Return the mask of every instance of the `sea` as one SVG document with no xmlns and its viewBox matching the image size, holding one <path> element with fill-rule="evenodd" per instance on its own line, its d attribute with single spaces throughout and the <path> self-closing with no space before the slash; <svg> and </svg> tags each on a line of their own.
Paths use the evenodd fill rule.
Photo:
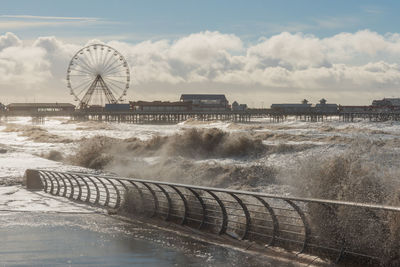
<svg viewBox="0 0 400 267">
<path fill-rule="evenodd" d="M 0 121 L 0 241 L 0 266 L 164 266 L 261 266 L 277 266 L 276 262 L 230 248 L 194 240 L 144 224 L 137 225 L 110 217 L 104 210 L 38 192 L 27 191 L 22 184 L 24 172 L 29 168 L 96 173 L 205 186 L 236 189 L 289 196 L 310 197 L 395 205 L 400 201 L 398 197 L 400 162 L 400 122 L 373 122 L 362 120 L 351 123 L 343 122 L 336 118 L 320 122 L 309 122 L 290 118 L 277 124 L 264 117 L 249 123 L 238 123 L 222 121 L 202 121 L 190 120 L 174 125 L 112 123 L 92 121 L 74 121 L 67 117 L 48 118 L 41 124 L 34 124 L 31 117 L 16 117 Z M 279 266 L 292 266 L 292 264 L 279 262 Z"/>
</svg>

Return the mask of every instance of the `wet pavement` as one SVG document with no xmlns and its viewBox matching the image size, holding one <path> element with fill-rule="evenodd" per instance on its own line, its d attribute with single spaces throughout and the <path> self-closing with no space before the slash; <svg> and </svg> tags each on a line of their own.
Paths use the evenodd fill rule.
<svg viewBox="0 0 400 267">
<path fill-rule="evenodd" d="M 143 223 L 133 224 L 127 221 L 114 218 L 105 214 L 91 213 L 44 213 L 36 212 L 0 212 L 0 266 L 296 266 L 291 264 L 274 261 L 268 261 L 265 257 L 261 257 L 236 250 L 178 235 L 174 232 L 164 231 Z"/>
</svg>

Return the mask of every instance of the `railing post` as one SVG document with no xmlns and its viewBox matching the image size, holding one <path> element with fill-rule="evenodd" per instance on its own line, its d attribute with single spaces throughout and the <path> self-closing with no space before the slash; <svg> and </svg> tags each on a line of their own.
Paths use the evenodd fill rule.
<svg viewBox="0 0 400 267">
<path fill-rule="evenodd" d="M 53 172 L 49 172 L 49 176 L 50 174 L 54 179 L 56 181 L 57 187 L 55 195 L 59 195 L 61 187 L 60 188 L 60 184 L 56 176 Z"/>
<path fill-rule="evenodd" d="M 104 207 L 105 206 L 107 207 L 109 203 L 110 197 L 110 195 L 109 190 L 107 186 L 102 179 L 98 177 L 93 177 L 95 178 L 101 183 L 106 193 L 106 199 L 104 203 Z"/>
<path fill-rule="evenodd" d="M 78 195 L 76 200 L 81 200 L 82 190 L 81 186 L 78 180 L 74 175 L 73 173 L 71 176 L 72 180 L 73 178 L 77 184 L 78 188 Z"/>
<path fill-rule="evenodd" d="M 120 206 L 121 196 L 120 198 L 120 193 L 117 187 L 111 179 L 107 178 L 105 178 L 113 187 L 116 192 L 117 198 L 116 203 L 114 207 L 115 208 L 119 208 Z"/>
<path fill-rule="evenodd" d="M 219 235 L 224 234 L 226 231 L 228 222 L 228 218 L 227 214 L 226 209 L 223 203 L 220 199 L 215 193 L 210 190 L 204 190 L 209 194 L 216 200 L 220 207 L 222 214 L 222 222 L 221 227 L 219 233 Z"/>
<path fill-rule="evenodd" d="M 154 191 L 147 183 L 143 182 L 141 182 L 150 192 L 153 197 L 154 203 L 154 208 L 152 216 L 149 217 L 153 217 L 156 216 L 156 215 L 158 211 L 158 200 L 156 195 Z"/>
<path fill-rule="evenodd" d="M 65 179 L 64 175 L 62 175 L 59 173 L 54 173 L 54 175 L 58 176 L 61 180 L 63 182 L 64 188 L 62 196 L 65 197 L 67 192 L 68 187 L 65 181 Z"/>
<path fill-rule="evenodd" d="M 90 202 L 91 192 L 89 185 L 85 179 L 85 177 L 80 175 L 77 175 L 84 183 L 86 186 L 87 190 L 85 202 Z"/>
<path fill-rule="evenodd" d="M 241 207 L 242 208 L 245 215 L 246 221 L 245 230 L 241 237 L 241 239 L 246 239 L 249 229 L 251 225 L 251 219 L 250 214 L 247 207 L 239 197 L 233 193 L 229 193 L 238 203 Z"/>
<path fill-rule="evenodd" d="M 182 201 L 184 205 L 184 214 L 180 224 L 183 225 L 186 223 L 187 216 L 188 212 L 188 205 L 187 201 L 185 197 L 182 193 L 176 186 L 170 185 L 169 186 L 176 191 L 182 200 Z"/>
<path fill-rule="evenodd" d="M 153 184 L 157 187 L 163 192 L 167 199 L 168 205 L 168 211 L 166 216 L 165 221 L 168 221 L 170 218 L 170 214 L 172 207 L 172 202 L 170 197 L 168 193 L 162 186 L 158 184 Z"/>
<path fill-rule="evenodd" d="M 68 198 L 71 199 L 73 199 L 74 191 L 74 187 L 73 183 L 70 178 L 73 177 L 69 174 L 65 174 L 65 176 L 68 180 L 71 186 L 71 188 L 70 193 Z"/>
<path fill-rule="evenodd" d="M 302 249 L 298 252 L 300 253 L 302 253 L 306 250 L 309 238 L 311 234 L 311 229 L 307 221 L 306 217 L 304 213 L 293 201 L 289 200 L 284 200 L 291 206 L 292 206 L 299 215 L 302 221 L 304 228 L 305 232 L 304 233 L 304 241 Z"/>
<path fill-rule="evenodd" d="M 133 185 L 139 193 L 141 202 L 140 205 L 141 203 L 141 210 L 143 210 L 144 206 L 143 208 L 144 204 L 144 199 L 142 190 L 140 188 L 134 181 L 130 180 L 129 183 Z"/>
<path fill-rule="evenodd" d="M 53 182 L 51 178 L 47 172 L 42 173 L 49 179 L 50 183 L 50 190 L 48 192 L 53 195 L 54 195 L 53 190 L 54 190 L 54 186 Z"/>
<path fill-rule="evenodd" d="M 189 187 L 186 188 L 196 197 L 200 204 L 202 208 L 202 220 L 199 226 L 198 227 L 199 230 L 204 226 L 206 218 L 207 213 L 206 212 L 206 206 L 203 200 L 199 194 L 193 189 Z"/>
<path fill-rule="evenodd" d="M 269 243 L 268 242 L 268 246 L 272 246 L 274 243 L 279 232 L 279 222 L 276 216 L 274 211 L 270 205 L 262 198 L 258 196 L 252 196 L 255 198 L 260 202 L 263 204 L 263 205 L 268 211 L 271 217 L 273 224 L 273 231 L 271 239 Z"/>
<path fill-rule="evenodd" d="M 88 178 L 94 186 L 96 190 L 96 198 L 93 204 L 98 204 L 100 197 L 100 193 L 97 183 L 95 183 L 95 181 L 88 175 L 85 177 Z"/>
<path fill-rule="evenodd" d="M 44 173 L 42 172 L 44 171 L 38 171 L 39 174 L 42 179 L 43 179 L 44 183 L 44 192 L 47 192 L 48 188 L 48 183 Z"/>
</svg>

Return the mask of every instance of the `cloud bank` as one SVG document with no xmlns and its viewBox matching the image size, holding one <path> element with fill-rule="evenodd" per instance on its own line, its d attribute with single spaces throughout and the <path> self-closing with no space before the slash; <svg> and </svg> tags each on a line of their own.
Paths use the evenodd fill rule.
<svg viewBox="0 0 400 267">
<path fill-rule="evenodd" d="M 354 33 L 342 33 L 326 38 L 321 38 L 300 33 L 294 34 L 285 32 L 269 37 L 261 38 L 255 43 L 244 43 L 237 35 L 206 31 L 188 35 L 175 40 L 144 41 L 136 44 L 116 41 L 106 43 L 121 52 L 127 59 L 132 71 L 132 83 L 128 95 L 128 99 L 165 99 L 176 100 L 181 93 L 226 93 L 231 100 L 236 99 L 258 107 L 262 101 L 266 105 L 274 102 L 297 101 L 306 97 L 313 101 L 325 97 L 332 102 L 344 104 L 367 104 L 374 98 L 393 96 L 399 96 L 400 74 L 400 34 L 395 33 L 383 35 L 367 30 Z M 54 37 L 40 37 L 33 42 L 25 42 L 11 32 L 0 36 L 0 97 L 14 101 L 32 101 L 33 96 L 37 102 L 42 99 L 48 101 L 72 101 L 65 84 L 65 74 L 69 60 L 83 44 L 66 43 Z M 94 43 L 100 41 L 92 40 L 87 43 Z"/>
</svg>

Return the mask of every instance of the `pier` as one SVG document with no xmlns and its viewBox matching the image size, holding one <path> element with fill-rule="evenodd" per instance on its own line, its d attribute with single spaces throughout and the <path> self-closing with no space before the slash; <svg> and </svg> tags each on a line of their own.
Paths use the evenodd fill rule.
<svg viewBox="0 0 400 267">
<path fill-rule="evenodd" d="M 334 113 L 330 112 L 283 112 L 270 109 L 248 109 L 243 111 L 172 111 L 166 112 L 127 110 L 129 111 L 107 111 L 101 110 L 97 111 L 77 110 L 70 112 L 32 112 L 18 113 L 7 111 L 0 111 L 0 121 L 7 121 L 8 118 L 22 116 L 32 117 L 32 121 L 39 124 L 44 122 L 46 117 L 69 117 L 73 120 L 78 121 L 88 121 L 111 122 L 141 124 L 176 124 L 191 119 L 202 121 L 228 121 L 244 123 L 250 122 L 258 118 L 264 118 L 274 123 L 284 122 L 289 118 L 294 118 L 297 120 L 312 122 L 330 121 L 335 120 L 345 122 L 354 122 L 358 120 L 365 120 L 373 122 L 392 121 L 400 121 L 400 111 L 384 112 L 376 112 L 372 111 L 360 112 L 343 112 L 339 111 Z"/>
</svg>

